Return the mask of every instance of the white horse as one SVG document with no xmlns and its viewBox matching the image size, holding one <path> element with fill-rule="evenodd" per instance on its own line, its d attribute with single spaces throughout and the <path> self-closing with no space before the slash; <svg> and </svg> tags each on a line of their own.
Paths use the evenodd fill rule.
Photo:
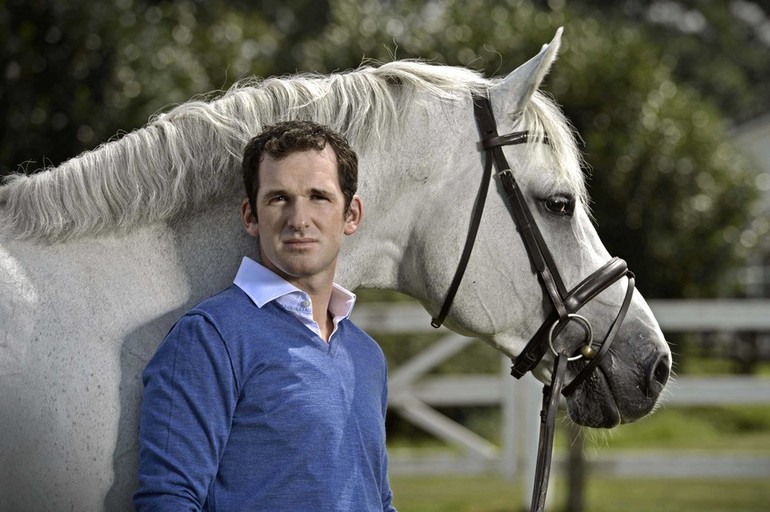
<svg viewBox="0 0 770 512">
<path fill-rule="evenodd" d="M 556 105 L 537 90 L 556 55 L 561 32 L 539 54 L 503 79 L 486 79 L 467 69 L 403 61 L 328 76 L 302 75 L 239 84 L 213 101 L 191 101 L 155 118 L 145 127 L 39 174 L 14 177 L 0 189 L 0 507 L 12 511 L 128 510 L 135 483 L 138 413 L 142 388 L 140 372 L 173 322 L 194 303 L 229 285 L 242 255 L 257 256 L 253 240 L 244 234 L 237 215 L 242 196 L 239 169 L 242 147 L 263 125 L 290 118 L 308 118 L 330 125 L 346 135 L 360 156 L 360 193 L 366 210 L 364 226 L 343 247 L 337 279 L 343 286 L 396 289 L 417 298 L 431 314 L 437 313 L 458 263 L 483 165 L 470 95 L 488 95 L 502 133 L 525 129 L 548 135 L 550 142 L 505 147 L 505 152 L 567 286 L 571 287 L 605 263 L 609 257 L 590 222 L 579 154 L 571 130 Z M 449 328 L 478 336 L 515 358 L 549 311 L 499 187 L 493 183 L 468 268 L 447 320 Z M 666 379 L 671 355 L 656 321 L 637 291 L 611 351 L 596 374 L 569 398 L 570 415 L 581 424 L 604 427 L 635 420 L 652 411 Z M 597 331 L 607 330 L 624 296 L 624 285 L 618 282 L 581 310 Z M 561 216 L 547 208 L 551 197 L 575 198 L 574 214 Z M 567 346 L 579 344 L 580 329 L 566 329 L 557 341 Z M 548 353 L 536 375 L 548 382 L 553 357 Z"/>
</svg>

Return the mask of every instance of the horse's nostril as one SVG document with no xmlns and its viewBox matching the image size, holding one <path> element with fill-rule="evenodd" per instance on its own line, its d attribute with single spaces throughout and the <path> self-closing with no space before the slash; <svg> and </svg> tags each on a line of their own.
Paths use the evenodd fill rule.
<svg viewBox="0 0 770 512">
<path fill-rule="evenodd" d="M 654 359 L 648 370 L 647 379 L 647 386 L 648 394 L 653 393 L 657 394 L 667 382 L 670 374 L 670 362 L 668 354 L 659 354 Z"/>
</svg>

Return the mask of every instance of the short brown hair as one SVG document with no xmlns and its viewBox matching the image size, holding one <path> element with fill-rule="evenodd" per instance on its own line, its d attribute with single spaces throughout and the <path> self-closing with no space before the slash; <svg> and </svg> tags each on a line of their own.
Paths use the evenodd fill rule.
<svg viewBox="0 0 770 512">
<path fill-rule="evenodd" d="M 358 158 L 355 152 L 343 136 L 325 125 L 305 120 L 293 120 L 265 126 L 260 134 L 252 138 L 245 148 L 242 164 L 242 171 L 245 190 L 252 213 L 256 220 L 256 199 L 259 188 L 259 165 L 265 154 L 280 159 L 296 152 L 311 150 L 322 151 L 328 143 L 335 152 L 338 165 L 338 179 L 344 198 L 344 211 L 347 213 L 357 188 Z"/>
</svg>

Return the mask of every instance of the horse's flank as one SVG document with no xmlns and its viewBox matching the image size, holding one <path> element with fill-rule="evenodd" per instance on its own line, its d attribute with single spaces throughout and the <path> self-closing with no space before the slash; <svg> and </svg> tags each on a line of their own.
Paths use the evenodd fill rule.
<svg viewBox="0 0 770 512">
<path fill-rule="evenodd" d="M 239 170 L 242 148 L 264 125 L 288 119 L 307 118 L 326 124 L 345 134 L 360 155 L 404 136 L 400 121 L 405 108 L 426 93 L 431 99 L 453 102 L 468 98 L 469 93 L 485 93 L 498 81 L 486 79 L 467 69 L 409 61 L 396 61 L 377 67 L 366 66 L 354 71 L 325 76 L 308 74 L 262 80 L 252 79 L 239 83 L 213 101 L 190 101 L 154 118 L 144 127 L 50 169 L 29 176 L 13 175 L 0 190 L 0 204 L 3 208 L 2 223 L 13 236 L 55 241 L 110 232 L 119 233 L 143 224 L 167 220 L 182 212 L 195 211 L 240 189 Z M 568 182 L 582 200 L 586 197 L 582 176 L 577 174 L 579 155 L 572 133 L 558 107 L 538 91 L 519 121 L 533 129 L 549 135 L 556 158 Z"/>
</svg>

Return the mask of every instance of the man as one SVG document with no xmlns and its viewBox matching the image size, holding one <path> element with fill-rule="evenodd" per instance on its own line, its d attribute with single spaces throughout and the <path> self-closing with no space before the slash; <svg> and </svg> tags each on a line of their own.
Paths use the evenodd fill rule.
<svg viewBox="0 0 770 512">
<path fill-rule="evenodd" d="M 231 287 L 196 306 L 176 323 L 142 374 L 145 386 L 140 423 L 139 489 L 133 497 L 137 510 L 280 511 L 394 511 L 387 473 L 384 420 L 387 390 L 386 364 L 380 348 L 348 319 L 356 296 L 332 282 L 343 237 L 355 233 L 362 220 L 362 203 L 357 195 L 357 157 L 343 137 L 323 126 L 305 121 L 290 121 L 268 127 L 246 146 L 242 168 L 247 197 L 243 202 L 241 216 L 246 232 L 258 239 L 261 264 L 245 257 Z"/>
</svg>

